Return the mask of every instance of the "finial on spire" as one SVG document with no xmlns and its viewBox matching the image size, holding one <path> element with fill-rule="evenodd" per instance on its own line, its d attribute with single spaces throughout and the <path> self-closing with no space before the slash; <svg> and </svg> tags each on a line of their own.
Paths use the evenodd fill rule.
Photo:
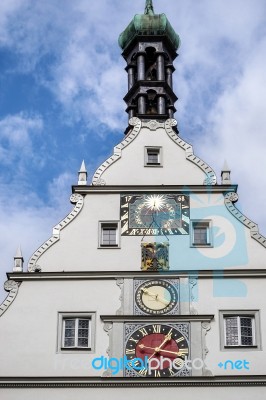
<svg viewBox="0 0 266 400">
<path fill-rule="evenodd" d="M 146 2 L 144 14 L 149 15 L 154 15 L 153 1 L 151 0 L 146 0 Z"/>
<path fill-rule="evenodd" d="M 13 272 L 23 272 L 23 266 L 24 260 L 22 254 L 21 247 L 19 246 L 17 250 L 16 254 L 14 258 L 14 263 Z"/>
<path fill-rule="evenodd" d="M 78 175 L 78 185 L 87 185 L 87 172 L 84 160 L 83 159 Z"/>
</svg>

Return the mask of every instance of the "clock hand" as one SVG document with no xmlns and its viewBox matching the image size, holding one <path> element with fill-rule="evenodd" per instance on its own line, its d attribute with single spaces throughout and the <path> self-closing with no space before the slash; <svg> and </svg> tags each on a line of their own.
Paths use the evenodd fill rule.
<svg viewBox="0 0 266 400">
<path fill-rule="evenodd" d="M 156 300 L 157 300 L 162 303 L 166 305 L 170 304 L 168 303 L 170 302 L 166 300 L 158 295 L 156 296 Z"/>
<path fill-rule="evenodd" d="M 146 294 L 147 294 L 152 297 L 164 304 L 167 305 L 169 304 L 169 301 L 167 301 L 161 297 L 159 295 L 152 292 L 147 289 L 143 288 L 141 290 Z"/>
<path fill-rule="evenodd" d="M 170 351 L 168 350 L 160 349 L 161 352 L 165 352 L 176 355 L 177 356 L 181 356 L 185 354 L 185 353 L 181 351 L 177 352 Z"/>
<path fill-rule="evenodd" d="M 143 291 L 143 292 L 151 297 L 152 297 L 156 299 L 158 295 L 152 292 L 147 289 L 143 288 L 140 289 Z"/>
<path fill-rule="evenodd" d="M 159 347 L 156 347 L 154 350 L 156 351 L 148 358 L 148 362 L 156 353 L 159 353 L 161 349 L 166 342 L 171 340 L 172 332 L 172 328 L 165 337 L 165 338 Z"/>
<path fill-rule="evenodd" d="M 175 356 L 180 356 L 184 355 L 184 352 L 181 351 L 175 352 L 168 350 L 161 349 L 158 351 L 158 348 L 157 348 L 146 346 L 142 344 L 138 346 L 142 349 L 144 348 L 148 349 L 155 350 L 155 352 L 166 352 L 172 354 L 177 355 Z"/>
<path fill-rule="evenodd" d="M 147 349 L 156 350 L 156 348 L 147 346 L 143 345 L 145 344 L 140 344 L 139 346 L 141 349 L 146 348 Z"/>
</svg>

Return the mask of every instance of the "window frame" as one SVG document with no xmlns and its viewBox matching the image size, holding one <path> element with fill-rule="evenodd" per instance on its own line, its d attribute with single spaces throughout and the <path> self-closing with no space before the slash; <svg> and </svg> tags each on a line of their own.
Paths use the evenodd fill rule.
<svg viewBox="0 0 266 400">
<path fill-rule="evenodd" d="M 145 147 L 144 162 L 144 166 L 147 167 L 161 167 L 163 166 L 162 161 L 163 160 L 162 155 L 162 147 L 160 146 L 147 146 Z M 158 154 L 158 162 L 156 163 L 149 163 L 149 151 L 153 152 Z"/>
<path fill-rule="evenodd" d="M 95 330 L 96 312 L 58 312 L 58 332 L 57 349 L 57 353 L 95 353 Z M 66 347 L 64 346 L 65 330 L 65 320 L 75 319 L 75 329 L 77 325 L 77 320 L 85 320 L 83 319 L 89 320 L 89 334 L 88 347 L 80 347 L 76 346 Z M 76 328 L 75 331 L 75 345 L 77 340 L 76 335 Z"/>
<path fill-rule="evenodd" d="M 206 219 L 194 219 L 190 221 L 190 230 L 191 234 L 190 235 L 190 243 L 191 247 L 213 247 L 212 225 L 212 220 Z M 207 235 L 207 242 L 205 243 L 195 243 L 194 237 L 195 227 L 197 225 L 200 227 L 206 227 Z"/>
<path fill-rule="evenodd" d="M 61 347 L 63 348 L 72 349 L 80 348 L 85 349 L 90 349 L 91 347 L 91 319 L 82 317 L 83 318 L 77 317 L 66 317 L 68 318 L 63 318 L 63 322 L 62 339 Z M 78 337 L 79 331 L 79 321 L 88 321 L 88 346 L 78 346 L 78 342 L 79 336 Z M 65 345 L 66 321 L 75 321 L 75 325 L 74 330 L 75 331 L 74 336 L 74 346 L 65 346 Z"/>
<path fill-rule="evenodd" d="M 121 247 L 121 226 L 120 221 L 116 220 L 108 220 L 110 221 L 104 220 L 106 221 L 99 221 L 98 232 L 98 249 L 120 249 Z M 109 227 L 107 226 L 112 227 L 112 226 L 116 228 L 116 244 L 104 244 L 103 241 L 103 227 Z"/>
<path fill-rule="evenodd" d="M 220 346 L 222 351 L 248 351 L 261 350 L 261 345 L 260 322 L 260 314 L 259 310 L 219 310 L 220 328 Z M 238 339 L 242 340 L 241 339 L 241 327 L 240 322 L 241 318 L 252 318 L 252 331 L 253 345 L 242 345 L 241 343 L 236 345 L 231 345 L 226 343 L 226 318 L 237 317 Z"/>
</svg>

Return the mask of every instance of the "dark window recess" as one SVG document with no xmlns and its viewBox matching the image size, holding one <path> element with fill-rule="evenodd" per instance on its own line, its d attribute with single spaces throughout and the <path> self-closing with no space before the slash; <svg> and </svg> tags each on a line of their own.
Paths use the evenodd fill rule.
<svg viewBox="0 0 266 400">
<path fill-rule="evenodd" d="M 208 238 L 207 231 L 207 227 L 194 227 L 194 244 L 208 244 L 208 243 L 207 236 Z"/>
<path fill-rule="evenodd" d="M 150 165 L 156 165 L 160 164 L 159 159 L 159 150 L 155 149 L 148 149 L 147 152 L 147 164 Z"/>
<path fill-rule="evenodd" d="M 101 246 L 116 246 L 118 245 L 117 240 L 117 225 L 102 225 L 102 235 Z"/>
</svg>

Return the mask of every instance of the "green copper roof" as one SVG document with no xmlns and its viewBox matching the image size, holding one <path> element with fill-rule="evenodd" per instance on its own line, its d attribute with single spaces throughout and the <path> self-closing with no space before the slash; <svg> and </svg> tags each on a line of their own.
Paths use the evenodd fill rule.
<svg viewBox="0 0 266 400">
<path fill-rule="evenodd" d="M 176 50 L 177 50 L 180 44 L 180 39 L 179 37 L 172 27 L 165 14 L 154 14 L 152 0 L 146 0 L 146 4 L 144 14 L 139 14 L 135 15 L 133 19 L 125 30 L 120 34 L 119 39 L 119 43 L 120 47 L 124 50 L 131 42 L 137 35 L 145 35 L 154 36 L 163 35 L 167 36 Z"/>
</svg>

